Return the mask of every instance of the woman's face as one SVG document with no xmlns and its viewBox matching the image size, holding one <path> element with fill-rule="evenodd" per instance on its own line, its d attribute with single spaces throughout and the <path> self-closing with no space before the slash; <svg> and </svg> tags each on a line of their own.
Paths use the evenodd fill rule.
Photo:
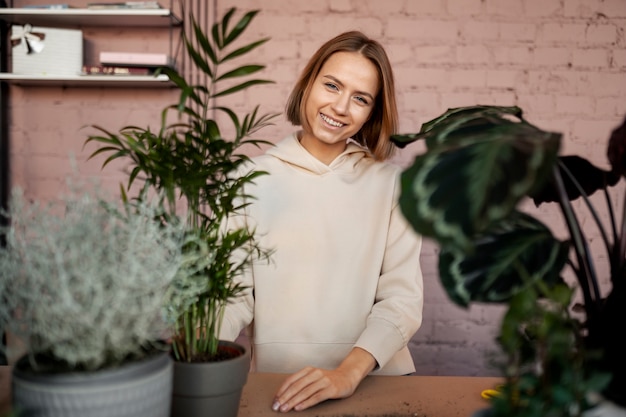
<svg viewBox="0 0 626 417">
<path fill-rule="evenodd" d="M 368 59 L 356 52 L 337 52 L 330 56 L 323 65 L 318 75 L 314 81 L 308 98 L 304 104 L 306 119 L 310 128 L 305 131 L 301 139 L 301 143 L 311 154 L 324 163 L 329 164 L 346 148 L 346 140 L 356 134 L 366 122 L 372 113 L 379 88 L 378 72 L 376 66 Z"/>
</svg>

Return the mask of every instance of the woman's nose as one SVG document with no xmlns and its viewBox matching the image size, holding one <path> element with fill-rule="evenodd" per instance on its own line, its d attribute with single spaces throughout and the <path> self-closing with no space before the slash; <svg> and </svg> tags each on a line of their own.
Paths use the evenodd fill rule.
<svg viewBox="0 0 626 417">
<path fill-rule="evenodd" d="M 347 114 L 349 107 L 349 98 L 347 95 L 343 94 L 339 94 L 333 102 L 332 105 L 333 110 L 339 114 Z"/>
</svg>

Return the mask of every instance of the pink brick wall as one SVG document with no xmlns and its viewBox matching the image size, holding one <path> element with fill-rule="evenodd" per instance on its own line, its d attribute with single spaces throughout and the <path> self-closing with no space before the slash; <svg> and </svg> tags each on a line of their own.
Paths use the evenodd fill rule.
<svg viewBox="0 0 626 417">
<path fill-rule="evenodd" d="M 626 113 L 626 0 L 315 0 L 215 0 L 220 14 L 233 5 L 242 10 L 262 9 L 245 38 L 272 37 L 254 56 L 257 61 L 268 65 L 264 75 L 277 83 L 257 88 L 236 99 L 223 102 L 243 111 L 260 102 L 266 112 L 281 111 L 295 79 L 311 53 L 328 38 L 348 29 L 360 29 L 386 45 L 396 73 L 402 132 L 418 131 L 421 124 L 451 107 L 476 104 L 521 105 L 528 119 L 541 127 L 564 132 L 564 153 L 586 154 L 596 165 L 606 167 L 605 140 Z M 112 188 L 122 176 L 114 168 L 101 173 L 99 161 L 85 162 L 85 157 L 93 148 L 81 149 L 90 124 L 99 123 L 113 130 L 127 124 L 157 124 L 160 109 L 177 98 L 171 90 L 87 88 L 28 88 L 11 88 L 12 183 L 24 187 L 30 196 L 52 197 L 62 188 L 65 175 L 71 172 L 69 154 L 74 154 L 81 174 L 102 176 Z M 420 374 L 447 375 L 486 375 L 495 373 L 484 357 L 496 348 L 493 340 L 503 308 L 478 305 L 466 311 L 452 305 L 442 291 L 437 278 L 437 247 L 426 241 L 422 255 L 425 284 L 424 324 L 410 344 Z M 167 40 L 151 30 L 107 29 L 85 29 L 86 56 L 93 56 L 100 49 L 127 47 L 149 50 L 167 48 Z M 293 129 L 282 117 L 275 125 L 263 131 L 265 137 L 277 141 Z M 422 148 L 415 146 L 400 153 L 394 160 L 405 167 Z M 560 231 L 561 220 L 549 210 L 538 211 L 527 206 Z M 38 1 L 13 1 L 16 7 Z M 79 6 L 88 2 L 75 0 L 70 3 Z"/>
</svg>

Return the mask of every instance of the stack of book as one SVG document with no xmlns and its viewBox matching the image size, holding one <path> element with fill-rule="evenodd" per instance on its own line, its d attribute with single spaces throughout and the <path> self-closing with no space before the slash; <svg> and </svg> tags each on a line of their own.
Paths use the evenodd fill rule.
<svg viewBox="0 0 626 417">
<path fill-rule="evenodd" d="M 83 66 L 83 74 L 88 75 L 152 75 L 159 67 L 169 67 L 174 68 L 175 63 L 170 55 L 163 53 L 149 53 L 107 52 L 100 52 L 100 65 L 87 65 Z"/>
</svg>

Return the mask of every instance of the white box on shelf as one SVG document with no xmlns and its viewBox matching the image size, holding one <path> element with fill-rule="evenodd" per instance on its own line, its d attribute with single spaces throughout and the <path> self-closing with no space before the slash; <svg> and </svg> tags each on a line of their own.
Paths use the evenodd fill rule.
<svg viewBox="0 0 626 417">
<path fill-rule="evenodd" d="M 37 75 L 80 75 L 83 64 L 83 35 L 81 30 L 42 27 L 13 25 L 11 37 L 12 55 L 12 72 L 16 74 Z"/>
</svg>

